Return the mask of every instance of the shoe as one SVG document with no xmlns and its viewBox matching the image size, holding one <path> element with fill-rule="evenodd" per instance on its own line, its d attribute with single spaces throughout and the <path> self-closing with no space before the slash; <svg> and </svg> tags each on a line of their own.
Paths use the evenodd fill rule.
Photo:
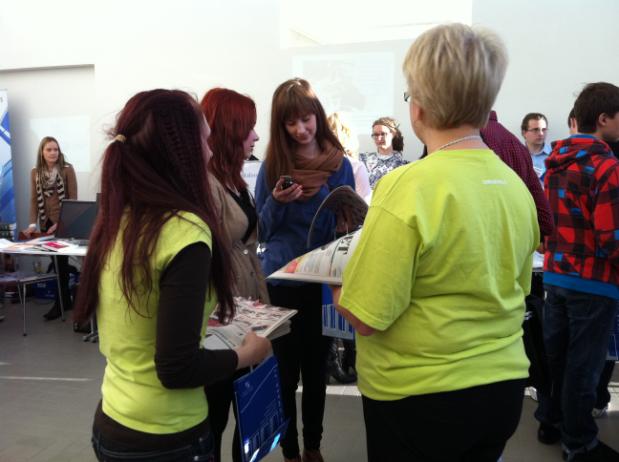
<svg viewBox="0 0 619 462">
<path fill-rule="evenodd" d="M 537 388 L 531 386 L 525 388 L 525 396 L 528 396 L 533 400 L 537 402 L 538 400 Z"/>
<path fill-rule="evenodd" d="M 81 324 L 77 322 L 73 322 L 73 331 L 76 333 L 84 333 L 88 334 L 92 332 L 91 331 L 90 322 L 86 322 Z"/>
<path fill-rule="evenodd" d="M 588 451 L 579 453 L 574 455 L 570 462 L 619 462 L 619 453 L 612 448 L 600 441 L 594 448 Z M 567 460 L 567 454 L 564 450 L 564 460 Z"/>
<path fill-rule="evenodd" d="M 324 460 L 319 449 L 313 450 L 304 449 L 302 458 L 302 462 L 324 462 Z"/>
<path fill-rule="evenodd" d="M 288 458 L 284 457 L 284 462 L 302 462 L 300 456 L 299 456 L 292 458 Z"/>
<path fill-rule="evenodd" d="M 601 408 L 594 408 L 592 411 L 592 416 L 595 418 L 599 418 L 607 414 L 608 408 L 609 410 L 609 405 L 607 405 Z"/>
<path fill-rule="evenodd" d="M 556 443 L 560 441 L 561 437 L 561 433 L 559 429 L 551 425 L 547 424 L 541 423 L 538 429 L 537 436 L 538 440 L 542 443 L 547 445 L 551 445 Z"/>
<path fill-rule="evenodd" d="M 60 308 L 55 303 L 50 310 L 43 316 L 46 321 L 49 321 L 54 320 L 60 317 L 61 315 Z"/>
</svg>

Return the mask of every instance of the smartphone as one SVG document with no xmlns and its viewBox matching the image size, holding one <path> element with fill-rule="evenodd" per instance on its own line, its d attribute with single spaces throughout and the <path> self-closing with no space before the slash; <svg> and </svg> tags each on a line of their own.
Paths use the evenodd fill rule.
<svg viewBox="0 0 619 462">
<path fill-rule="evenodd" d="M 282 190 L 284 190 L 292 186 L 295 182 L 293 178 L 291 176 L 287 175 L 284 175 L 282 176 L 283 180 L 281 187 Z"/>
</svg>

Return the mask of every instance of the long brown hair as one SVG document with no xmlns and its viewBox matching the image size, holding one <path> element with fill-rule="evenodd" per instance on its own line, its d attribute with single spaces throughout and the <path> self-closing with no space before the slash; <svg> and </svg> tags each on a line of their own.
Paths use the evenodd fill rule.
<svg viewBox="0 0 619 462">
<path fill-rule="evenodd" d="M 214 154 L 209 162 L 208 170 L 212 172 L 222 185 L 232 185 L 240 191 L 248 187 L 240 174 L 246 157 L 243 144 L 256 124 L 257 115 L 254 101 L 248 97 L 229 89 L 221 88 L 215 88 L 208 91 L 204 96 L 201 102 L 201 106 L 211 130 L 208 143 Z"/>
<path fill-rule="evenodd" d="M 44 159 L 43 152 L 45 145 L 51 142 L 56 143 L 59 153 L 57 162 L 58 170 L 61 174 L 64 170 L 65 166 L 72 165 L 67 162 L 58 142 L 56 138 L 48 136 L 42 138 L 39 145 L 37 153 L 36 166 L 36 173 L 37 177 L 42 185 L 43 177 L 44 173 L 47 168 L 47 165 Z"/>
<path fill-rule="evenodd" d="M 136 94 L 130 99 L 120 113 L 111 135 L 116 136 L 105 151 L 103 160 L 99 211 L 90 240 L 91 244 L 84 265 L 74 316 L 77 321 L 87 321 L 99 303 L 99 281 L 106 261 L 118 235 L 122 233 L 123 260 L 119 277 L 123 293 L 130 307 L 140 315 L 145 316 L 134 303 L 134 295 L 140 291 L 142 282 L 147 292 L 159 281 L 153 281 L 149 263 L 163 225 L 172 217 L 183 211 L 194 213 L 209 226 L 213 238 L 211 278 L 218 297 L 220 318 L 229 317 L 233 311 L 231 288 L 232 276 L 229 264 L 229 249 L 218 227 L 210 197 L 205 165 L 204 139 L 206 123 L 198 105 L 186 92 L 159 89 Z"/>
<path fill-rule="evenodd" d="M 294 151 L 296 143 L 287 132 L 285 126 L 285 121 L 302 117 L 311 114 L 316 115 L 316 133 L 315 138 L 321 150 L 325 149 L 327 142 L 343 152 L 344 150 L 340 143 L 329 127 L 324 109 L 310 85 L 306 80 L 299 78 L 294 78 L 284 82 L 275 90 L 272 101 L 270 129 L 270 137 L 266 151 L 265 164 L 267 183 L 272 189 L 281 175 L 290 175 L 294 166 Z"/>
</svg>

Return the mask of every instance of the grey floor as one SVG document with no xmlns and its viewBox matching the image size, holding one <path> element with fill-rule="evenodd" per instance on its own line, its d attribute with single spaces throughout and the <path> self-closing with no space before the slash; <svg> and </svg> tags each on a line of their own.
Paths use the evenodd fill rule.
<svg viewBox="0 0 619 462">
<path fill-rule="evenodd" d="M 95 461 L 89 444 L 90 430 L 94 409 L 100 397 L 100 383 L 104 366 L 97 344 L 84 343 L 80 334 L 73 333 L 70 322 L 44 322 L 41 317 L 50 306 L 32 299 L 27 306 L 29 336 L 22 337 L 22 318 L 20 305 L 7 304 L 5 308 L 6 319 L 0 323 L 0 462 Z M 323 454 L 327 462 L 365 460 L 365 438 L 360 399 L 354 386 L 344 387 L 329 387 L 324 427 Z M 526 397 L 520 426 L 508 444 L 503 458 L 504 462 L 526 461 L 531 462 L 561 460 L 560 448 L 556 446 L 545 446 L 538 443 L 535 435 L 537 426 L 533 418 L 535 402 Z M 619 376 L 616 371 L 612 384 L 613 400 L 610 414 L 598 420 L 600 439 L 619 450 Z M 278 450 L 264 460 L 270 462 L 283 460 Z M 225 435 L 224 447 L 230 447 L 230 432 Z"/>
</svg>

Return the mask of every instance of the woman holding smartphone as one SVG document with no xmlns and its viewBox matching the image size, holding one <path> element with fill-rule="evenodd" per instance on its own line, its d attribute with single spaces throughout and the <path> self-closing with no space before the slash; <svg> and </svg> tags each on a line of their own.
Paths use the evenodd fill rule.
<svg viewBox="0 0 619 462">
<path fill-rule="evenodd" d="M 264 250 L 261 256 L 263 271 L 267 276 L 294 258 L 334 239 L 337 218 L 329 211 L 322 212 L 315 222 L 312 242 L 307 247 L 307 238 L 310 224 L 319 206 L 330 190 L 341 185 L 355 186 L 352 169 L 340 143 L 329 128 L 325 112 L 309 83 L 297 77 L 285 82 L 278 87 L 273 95 L 270 134 L 266 157 L 258 176 L 256 188 L 256 202 L 259 219 L 259 234 Z M 329 341 L 322 334 L 321 311 L 322 293 L 320 284 L 295 283 L 287 281 L 269 281 L 267 285 L 272 304 L 298 310 L 298 314 L 292 318 L 291 333 L 273 342 L 273 348 L 280 367 L 284 411 L 290 421 L 287 432 L 281 442 L 285 461 L 319 462 L 323 460 L 320 451 L 326 388 L 326 359 Z M 297 437 L 295 392 L 301 375 L 303 383 L 302 411 L 304 450 L 302 459 Z"/>
</svg>

